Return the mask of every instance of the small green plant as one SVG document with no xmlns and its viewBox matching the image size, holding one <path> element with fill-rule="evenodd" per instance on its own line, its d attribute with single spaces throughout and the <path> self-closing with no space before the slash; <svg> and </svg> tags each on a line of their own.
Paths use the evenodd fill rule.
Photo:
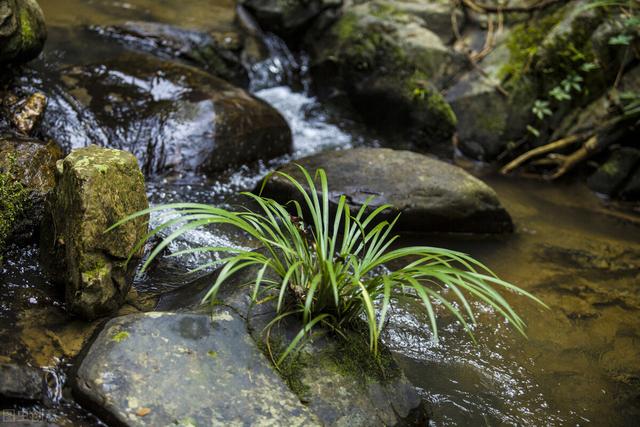
<svg viewBox="0 0 640 427">
<path fill-rule="evenodd" d="M 198 247 L 176 252 L 174 256 L 190 253 L 221 252 L 228 254 L 223 259 L 200 266 L 197 271 L 219 263 L 221 267 L 214 283 L 204 297 L 204 301 L 213 301 L 222 285 L 236 273 L 248 267 L 256 267 L 256 274 L 251 283 L 253 300 L 258 302 L 263 292 L 273 293 L 277 314 L 268 327 L 289 316 L 300 316 L 303 328 L 278 356 L 278 365 L 297 348 L 314 327 L 323 326 L 344 337 L 347 330 L 354 329 L 365 319 L 368 326 L 369 348 L 377 356 L 379 341 L 391 304 L 400 297 L 418 298 L 429 319 L 434 339 L 438 340 L 436 305 L 440 305 L 454 315 L 472 337 L 470 325 L 476 322 L 469 298 L 474 298 L 489 305 L 523 335 L 525 324 L 496 288 L 513 291 L 542 304 L 536 297 L 499 278 L 485 266 L 466 254 L 436 247 L 415 246 L 390 249 L 398 237 L 391 234 L 398 217 L 391 221 L 377 221 L 378 216 L 392 207 L 387 205 L 369 210 L 369 199 L 353 214 L 344 195 L 339 198 L 334 216 L 330 215 L 329 192 L 325 171 L 319 169 L 314 178 L 301 166 L 304 183 L 283 172 L 274 172 L 287 180 L 298 190 L 303 203 L 292 201 L 286 205 L 260 195 L 243 193 L 260 205 L 260 212 L 245 210 L 237 212 L 201 204 L 182 203 L 157 206 L 134 214 L 115 224 L 112 228 L 139 216 L 155 211 L 169 211 L 173 217 L 151 231 L 135 248 L 134 253 L 148 240 L 163 230 L 177 228 L 155 247 L 142 267 L 143 271 L 177 237 L 191 230 L 210 224 L 230 224 L 260 241 L 265 251 L 251 251 L 225 247 Z M 404 266 L 392 271 L 385 268 L 387 264 L 404 260 Z"/>
</svg>

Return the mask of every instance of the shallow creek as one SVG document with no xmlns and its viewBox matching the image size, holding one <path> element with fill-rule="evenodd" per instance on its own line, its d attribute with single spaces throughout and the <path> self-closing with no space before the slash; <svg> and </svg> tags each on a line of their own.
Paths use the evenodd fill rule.
<svg viewBox="0 0 640 427">
<path fill-rule="evenodd" d="M 518 335 L 505 323 L 496 321 L 492 311 L 479 305 L 479 324 L 474 332 L 479 343 L 475 346 L 453 320 L 445 315 L 440 322 L 443 331 L 439 345 L 432 342 L 426 318 L 418 315 L 412 306 L 397 307 L 385 338 L 408 375 L 431 406 L 434 426 L 463 425 L 633 425 L 640 415 L 640 224 L 604 207 L 603 202 L 578 183 L 549 184 L 481 175 L 495 190 L 514 219 L 517 231 L 512 235 L 496 237 L 448 236 L 404 236 L 405 243 L 445 246 L 467 252 L 493 267 L 496 273 L 542 298 L 551 308 L 546 311 L 512 295 L 510 301 L 528 324 L 528 340 Z M 11 249 L 0 275 L 0 360 L 17 357 L 51 368 L 49 408 L 43 408 L 49 419 L 62 425 L 91 425 L 100 422 L 79 407 L 62 387 L 72 362 L 68 355 L 75 355 L 93 328 L 64 314 L 62 296 L 46 279 L 39 267 L 36 247 Z M 129 19 L 146 19 L 193 28 L 232 28 L 233 0 L 132 0 L 128 2 L 101 0 L 41 0 L 52 33 L 41 68 L 89 58 L 97 52 L 87 51 L 83 58 L 64 42 L 65 29 L 88 24 L 113 24 Z M 278 84 L 288 58 L 271 57 L 253 71 L 262 79 L 255 93 L 282 112 L 293 130 L 295 147 L 293 158 L 323 150 L 380 144 L 352 123 L 330 116 L 311 95 Z M 148 180 L 148 191 L 151 202 L 192 201 L 223 204 L 242 190 L 251 189 L 268 170 L 292 158 L 288 156 L 267 164 L 247 165 L 210 179 L 196 176 Z M 138 279 L 135 285 L 141 300 L 181 285 L 179 273 L 200 260 L 182 259 Z M 192 244 L 245 244 L 229 232 L 200 230 L 173 245 L 173 251 Z M 126 305 L 122 312 L 137 310 Z"/>
</svg>

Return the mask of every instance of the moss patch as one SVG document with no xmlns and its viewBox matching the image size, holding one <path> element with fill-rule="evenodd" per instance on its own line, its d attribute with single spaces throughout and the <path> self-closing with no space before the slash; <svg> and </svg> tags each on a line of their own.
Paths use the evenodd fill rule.
<svg viewBox="0 0 640 427">
<path fill-rule="evenodd" d="M 564 9 L 561 9 L 555 13 L 549 15 L 538 20 L 533 23 L 522 23 L 515 26 L 506 42 L 506 45 L 510 53 L 510 61 L 503 65 L 498 73 L 499 78 L 506 81 L 505 86 L 512 86 L 517 83 L 526 72 L 531 69 L 532 63 L 539 51 L 541 45 L 550 32 L 562 19 L 564 15 Z"/>
<path fill-rule="evenodd" d="M 24 213 L 28 205 L 29 197 L 30 192 L 16 179 L 10 170 L 4 171 L 0 169 L 0 253 L 4 250 L 7 240 L 12 233 L 15 225 Z"/>
<path fill-rule="evenodd" d="M 124 330 L 113 335 L 112 340 L 113 341 L 119 343 L 129 338 L 130 334 Z"/>
</svg>

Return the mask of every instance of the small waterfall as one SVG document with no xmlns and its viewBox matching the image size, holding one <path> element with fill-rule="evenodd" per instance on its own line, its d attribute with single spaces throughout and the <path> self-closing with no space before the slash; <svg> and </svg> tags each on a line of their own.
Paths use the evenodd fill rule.
<svg viewBox="0 0 640 427">
<path fill-rule="evenodd" d="M 298 59 L 294 55 L 283 40 L 274 34 L 268 33 L 263 34 L 263 42 L 268 54 L 267 58 L 252 65 L 249 71 L 250 81 L 250 91 L 255 92 L 267 88 L 284 85 L 292 86 L 300 74 L 303 70 Z"/>
</svg>

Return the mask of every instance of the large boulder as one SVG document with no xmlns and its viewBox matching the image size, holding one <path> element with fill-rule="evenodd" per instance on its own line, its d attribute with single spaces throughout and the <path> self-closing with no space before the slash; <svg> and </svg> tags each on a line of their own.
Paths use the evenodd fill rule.
<svg viewBox="0 0 640 427">
<path fill-rule="evenodd" d="M 0 173 L 3 177 L 0 186 L 0 218 L 0 242 L 4 241 L 9 238 L 13 240 L 23 240 L 31 238 L 37 230 L 43 217 L 45 197 L 54 189 L 55 179 L 56 161 L 63 157 L 62 149 L 52 140 L 47 143 L 27 137 L 6 135 L 0 137 Z"/>
<path fill-rule="evenodd" d="M 295 426 L 320 425 L 317 418 L 289 390 L 252 339 L 242 318 L 230 308 L 219 307 L 212 313 L 186 313 L 154 312 L 124 316 L 111 320 L 100 333 L 80 363 L 74 383 L 74 395 L 84 404 L 109 421 L 119 425 L 136 426 L 179 425 L 187 426 L 214 425 L 290 425 Z"/>
<path fill-rule="evenodd" d="M 41 256 L 51 273 L 54 280 L 64 285 L 67 308 L 72 312 L 90 319 L 111 313 L 121 306 L 130 288 L 135 268 L 143 252 L 132 253 L 135 246 L 147 232 L 148 216 L 142 216 L 111 231 L 105 232 L 114 223 L 133 213 L 148 207 L 143 176 L 133 155 L 124 151 L 91 146 L 74 151 L 60 162 L 56 186 L 51 198 L 50 215 L 46 217 L 41 236 Z"/>
<path fill-rule="evenodd" d="M 216 172 L 253 161 L 270 159 L 290 152 L 292 145 L 291 132 L 284 118 L 272 107 L 241 89 L 198 69 L 137 54 L 127 54 L 114 60 L 92 65 L 72 67 L 63 70 L 52 87 L 46 80 L 39 89 L 48 95 L 49 102 L 42 124 L 42 130 L 61 144 L 65 151 L 93 144 L 130 151 L 137 157 L 145 174 L 193 172 L 202 173 Z M 37 84 L 38 79 L 30 79 L 29 85 Z"/>
<path fill-rule="evenodd" d="M 211 32 L 186 29 L 160 23 L 139 21 L 131 21 L 120 25 L 92 27 L 98 34 L 120 43 L 129 48 L 145 51 L 163 58 L 177 58 L 188 62 L 240 87 L 246 88 L 249 84 L 249 78 L 247 70 L 242 63 L 243 38 L 239 32 L 228 31 L 224 32 Z"/>
<path fill-rule="evenodd" d="M 339 20 L 327 28 L 309 32 L 308 43 L 312 58 L 311 69 L 320 94 L 335 96 L 334 88 L 344 91 L 357 111 L 379 129 L 393 130 L 393 134 L 407 137 L 421 147 L 434 148 L 441 146 L 450 147 L 451 138 L 456 126 L 456 117 L 448 104 L 440 94 L 440 90 L 463 65 L 462 57 L 449 48 L 436 34 L 428 29 L 420 17 L 408 13 L 388 2 L 373 1 L 361 4 L 346 6 Z"/>
<path fill-rule="evenodd" d="M 324 168 L 328 177 L 331 204 L 335 207 L 341 195 L 346 195 L 351 210 L 355 213 L 369 197 L 375 196 L 369 206 L 369 212 L 384 204 L 390 204 L 392 208 L 380 217 L 390 219 L 401 213 L 397 226 L 399 230 L 425 232 L 459 232 L 492 233 L 510 232 L 513 228 L 512 221 L 493 190 L 481 181 L 458 167 L 417 153 L 387 149 L 360 148 L 349 150 L 322 153 L 295 161 L 312 173 L 319 168 Z M 274 174 L 267 182 L 264 192 L 282 202 L 300 198 L 296 189 L 284 178 Z M 302 175 L 295 163 L 283 166 L 280 170 L 302 180 Z"/>
<path fill-rule="evenodd" d="M 11 63 L 20 63 L 28 61 L 38 56 L 44 45 L 47 34 L 43 14 L 36 0 L 0 0 L 0 64 Z"/>
</svg>

